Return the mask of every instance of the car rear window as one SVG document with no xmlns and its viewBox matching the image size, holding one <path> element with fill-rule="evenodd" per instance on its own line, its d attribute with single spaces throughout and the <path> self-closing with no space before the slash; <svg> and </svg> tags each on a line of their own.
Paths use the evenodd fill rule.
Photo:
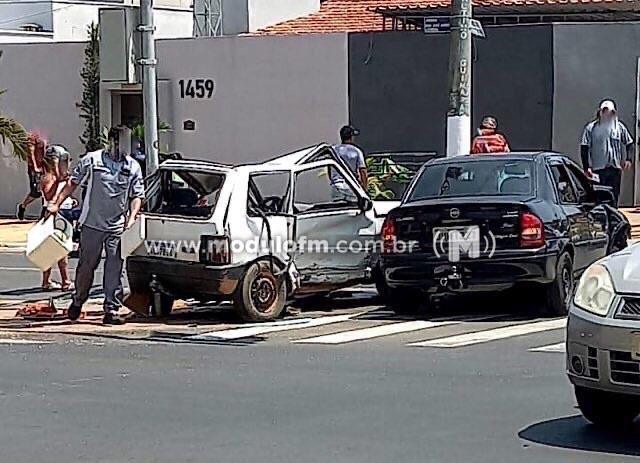
<svg viewBox="0 0 640 463">
<path fill-rule="evenodd" d="M 441 164 L 427 165 L 416 182 L 408 198 L 408 202 L 441 197 L 473 196 L 514 195 L 530 195 L 533 191 L 533 163 L 528 160 L 506 160 L 482 160 Z"/>
<path fill-rule="evenodd" d="M 215 209 L 225 178 L 224 173 L 203 172 L 185 169 L 177 169 L 173 170 L 163 169 L 159 171 L 161 185 L 156 194 L 149 211 L 163 215 L 170 216 L 190 217 L 203 219 L 211 217 Z"/>
</svg>

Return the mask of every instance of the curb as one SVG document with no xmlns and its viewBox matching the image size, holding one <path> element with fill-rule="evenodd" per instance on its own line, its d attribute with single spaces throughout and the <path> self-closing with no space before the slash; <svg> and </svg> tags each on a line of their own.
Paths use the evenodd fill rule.
<svg viewBox="0 0 640 463">
<path fill-rule="evenodd" d="M 8 252 L 13 253 L 26 252 L 26 243 L 17 243 L 15 244 L 0 244 L 0 252 Z"/>
</svg>

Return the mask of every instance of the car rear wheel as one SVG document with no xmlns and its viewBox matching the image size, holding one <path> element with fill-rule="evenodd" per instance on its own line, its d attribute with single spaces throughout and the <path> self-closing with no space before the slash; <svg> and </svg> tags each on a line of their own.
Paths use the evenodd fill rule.
<svg viewBox="0 0 640 463">
<path fill-rule="evenodd" d="M 387 298 L 386 300 L 389 307 L 398 315 L 412 315 L 420 312 L 422 304 L 424 301 L 422 295 L 417 291 L 406 289 L 396 289 L 387 287 Z"/>
<path fill-rule="evenodd" d="M 234 307 L 242 319 L 246 321 L 271 321 L 280 317 L 285 307 L 287 292 L 287 286 L 285 280 L 281 280 L 273 273 L 279 270 L 277 266 L 273 265 L 273 272 L 270 264 L 265 261 L 259 261 L 249 266 L 238 286 L 233 296 Z"/>
<path fill-rule="evenodd" d="M 550 315 L 567 315 L 575 283 L 574 279 L 573 262 L 570 254 L 564 251 L 558 259 L 556 267 L 556 275 L 555 279 L 546 289 L 546 308 Z"/>
<path fill-rule="evenodd" d="M 380 299 L 386 303 L 389 299 L 389 288 L 386 283 L 383 276 L 382 272 L 379 268 L 373 272 L 373 279 L 375 284 L 376 290 Z"/>
<path fill-rule="evenodd" d="M 575 394 L 579 408 L 586 419 L 595 425 L 606 427 L 622 427 L 631 425 L 640 413 L 640 398 L 626 395 L 618 394 L 575 386 Z"/>
</svg>

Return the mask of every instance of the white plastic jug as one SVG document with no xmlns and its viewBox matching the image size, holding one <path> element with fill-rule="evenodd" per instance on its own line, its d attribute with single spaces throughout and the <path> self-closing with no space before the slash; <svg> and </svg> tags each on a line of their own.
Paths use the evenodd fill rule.
<svg viewBox="0 0 640 463">
<path fill-rule="evenodd" d="M 131 228 L 124 231 L 121 237 L 121 257 L 124 259 L 134 253 L 143 243 L 146 238 L 146 221 L 144 216 L 140 214 Z"/>
<path fill-rule="evenodd" d="M 72 251 L 73 247 L 72 237 L 73 235 L 73 226 L 65 219 L 59 215 L 55 215 L 39 221 L 31 229 L 27 235 L 26 257 L 35 265 L 43 271 L 50 269 L 61 259 L 65 257 Z"/>
</svg>

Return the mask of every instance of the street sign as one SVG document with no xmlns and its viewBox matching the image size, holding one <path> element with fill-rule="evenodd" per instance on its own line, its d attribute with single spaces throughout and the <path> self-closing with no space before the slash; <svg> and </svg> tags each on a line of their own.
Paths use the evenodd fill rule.
<svg viewBox="0 0 640 463">
<path fill-rule="evenodd" d="M 469 28 L 473 36 L 474 36 L 482 38 L 486 38 L 486 35 L 482 25 L 480 21 L 475 19 L 471 19 Z"/>
<path fill-rule="evenodd" d="M 424 21 L 423 30 L 425 34 L 444 33 L 450 32 L 451 25 L 450 16 L 434 16 L 432 17 L 425 17 L 423 21 Z"/>
<path fill-rule="evenodd" d="M 423 32 L 426 34 L 449 33 L 451 29 L 451 16 L 433 16 L 423 18 Z M 486 38 L 486 34 L 480 21 L 472 18 L 469 25 L 469 30 L 473 36 L 481 38 Z"/>
</svg>

